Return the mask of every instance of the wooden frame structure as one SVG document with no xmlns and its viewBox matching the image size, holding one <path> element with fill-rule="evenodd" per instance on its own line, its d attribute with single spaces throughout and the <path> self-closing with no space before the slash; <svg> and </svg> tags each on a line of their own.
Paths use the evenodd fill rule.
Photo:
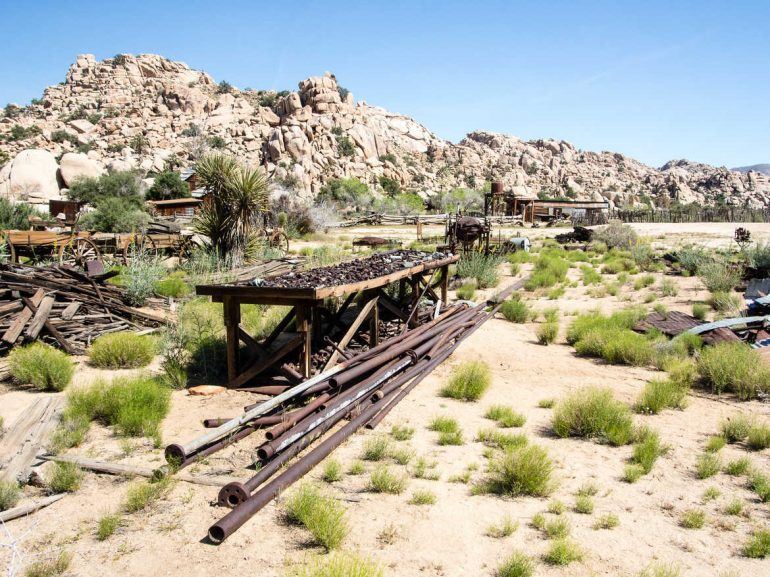
<svg viewBox="0 0 770 577">
<path fill-rule="evenodd" d="M 292 384 L 311 376 L 313 347 L 331 343 L 335 349 L 324 368 L 329 368 L 345 355 L 345 349 L 358 332 L 364 330 L 368 332 L 368 342 L 371 347 L 378 343 L 381 312 L 397 318 L 406 325 L 413 326 L 416 321 L 414 313 L 423 295 L 438 304 L 447 302 L 448 267 L 459 260 L 459 255 L 452 255 L 442 259 L 427 261 L 389 274 L 354 283 L 316 288 L 283 288 L 263 287 L 245 284 L 201 285 L 196 287 L 196 294 L 210 296 L 213 302 L 223 302 L 227 346 L 228 386 L 232 388 L 242 387 L 268 368 L 274 368 Z M 250 336 L 241 324 L 241 308 L 243 304 L 279 305 L 290 306 L 290 310 L 267 338 L 260 342 Z M 342 323 L 342 317 L 360 294 L 358 312 L 353 322 L 346 327 Z M 336 312 L 327 311 L 323 303 L 329 298 L 344 299 Z M 289 355 L 299 351 L 299 372 L 284 362 Z M 397 282 L 399 286 L 398 296 L 394 298 L 385 291 L 386 286 Z M 328 338 L 331 331 L 344 329 L 344 334 L 336 343 Z M 249 359 L 241 359 L 241 342 L 248 353 Z M 407 284 L 411 289 L 408 295 L 406 290 Z"/>
</svg>

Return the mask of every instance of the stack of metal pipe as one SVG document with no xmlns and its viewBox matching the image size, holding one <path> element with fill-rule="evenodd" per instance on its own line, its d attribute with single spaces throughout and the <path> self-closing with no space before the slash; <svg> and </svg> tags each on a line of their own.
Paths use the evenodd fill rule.
<svg viewBox="0 0 770 577">
<path fill-rule="evenodd" d="M 261 466 L 256 474 L 245 483 L 233 482 L 221 488 L 218 499 L 219 505 L 234 509 L 209 528 L 208 536 L 213 543 L 221 543 L 276 496 L 322 461 L 340 444 L 362 426 L 375 427 L 391 409 L 458 347 L 460 343 L 496 313 L 500 304 L 488 308 L 486 302 L 472 308 L 464 303 L 448 308 L 432 320 L 414 329 L 408 330 L 313 377 L 261 403 L 249 406 L 240 417 L 208 423 L 217 427 L 187 444 L 171 444 L 166 449 L 166 458 L 173 466 L 182 467 L 268 426 L 264 442 L 256 449 Z M 517 284 L 498 295 L 500 303 L 521 284 Z M 311 449 L 287 466 L 287 462 L 312 445 Z M 341 420 L 348 418 L 346 423 L 327 435 Z"/>
</svg>

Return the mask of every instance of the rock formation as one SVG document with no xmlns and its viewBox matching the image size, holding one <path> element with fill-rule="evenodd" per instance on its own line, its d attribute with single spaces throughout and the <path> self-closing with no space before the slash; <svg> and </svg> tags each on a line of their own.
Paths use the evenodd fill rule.
<svg viewBox="0 0 770 577">
<path fill-rule="evenodd" d="M 512 136 L 476 131 L 457 144 L 438 138 L 414 119 L 357 101 L 328 73 L 301 81 L 296 92 L 238 90 L 225 83 L 217 84 L 209 75 L 156 55 L 121 55 L 98 62 L 92 55 L 80 55 L 70 69 L 64 82 L 46 89 L 41 99 L 26 107 L 7 107 L 0 126 L 0 195 L 15 198 L 51 198 L 78 176 L 94 176 L 105 170 L 137 169 L 149 174 L 170 166 L 189 166 L 205 149 L 223 149 L 250 163 L 262 165 L 273 180 L 296 191 L 299 198 L 310 200 L 329 179 L 354 176 L 376 189 L 381 175 L 397 180 L 403 188 L 425 195 L 455 187 L 480 187 L 487 179 L 499 180 L 519 194 L 577 198 L 608 199 L 615 207 L 642 204 L 664 206 L 673 202 L 709 204 L 715 201 L 765 207 L 770 201 L 770 178 L 758 172 L 741 173 L 686 161 L 672 161 L 657 170 L 618 153 L 583 151 L 562 140 L 523 141 Z M 61 159 L 57 172 L 55 157 Z"/>
</svg>

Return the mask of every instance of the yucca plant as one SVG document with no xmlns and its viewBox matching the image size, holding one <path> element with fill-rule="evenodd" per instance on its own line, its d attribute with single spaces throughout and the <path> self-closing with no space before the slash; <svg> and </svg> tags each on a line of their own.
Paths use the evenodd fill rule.
<svg viewBox="0 0 770 577">
<path fill-rule="evenodd" d="M 200 159 L 195 167 L 199 182 L 207 189 L 208 194 L 193 225 L 195 231 L 208 237 L 214 250 L 221 255 L 231 255 L 238 260 L 248 260 L 253 257 L 258 247 L 257 232 L 259 225 L 259 218 L 267 209 L 268 193 L 266 177 L 260 169 L 241 165 L 232 157 L 221 154 L 209 154 Z"/>
</svg>

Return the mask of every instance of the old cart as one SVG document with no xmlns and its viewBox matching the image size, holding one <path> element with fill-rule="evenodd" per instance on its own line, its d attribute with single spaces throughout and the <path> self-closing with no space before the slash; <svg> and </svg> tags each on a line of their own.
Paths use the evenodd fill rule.
<svg viewBox="0 0 770 577">
<path fill-rule="evenodd" d="M 91 233 L 80 231 L 66 231 L 32 230 L 27 231 L 15 230 L 5 230 L 3 235 L 10 262 L 19 263 L 22 257 L 31 262 L 52 261 L 84 267 L 87 261 L 100 259 L 101 251 L 93 239 Z"/>
<path fill-rule="evenodd" d="M 113 255 L 116 260 L 120 260 L 125 264 L 136 254 L 142 254 L 150 256 L 177 256 L 181 260 L 187 258 L 194 245 L 192 241 L 192 234 L 176 233 L 172 232 L 166 233 L 138 233 L 92 233 L 91 238 L 103 254 Z"/>
</svg>

